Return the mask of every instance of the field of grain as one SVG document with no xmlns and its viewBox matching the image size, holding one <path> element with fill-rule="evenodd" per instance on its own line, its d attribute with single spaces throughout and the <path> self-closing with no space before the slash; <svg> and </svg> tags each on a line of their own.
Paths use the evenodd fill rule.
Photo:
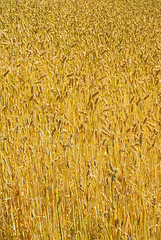
<svg viewBox="0 0 161 240">
<path fill-rule="evenodd" d="M 135 1 L 126 0 L 22 0 L 1 0 L 0 5 L 0 240 L 102 240 L 142 240 L 161 240 L 161 234 L 161 56 L 161 5 L 159 0 L 145 0 Z"/>
</svg>

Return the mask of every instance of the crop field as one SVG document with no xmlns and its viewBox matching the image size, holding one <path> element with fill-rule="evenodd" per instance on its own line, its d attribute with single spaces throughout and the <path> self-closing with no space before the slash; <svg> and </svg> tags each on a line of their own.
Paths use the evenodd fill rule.
<svg viewBox="0 0 161 240">
<path fill-rule="evenodd" d="M 0 240 L 134 240 L 161 240 L 161 235 L 161 2 L 156 0 L 28 0 L 0 0 L 0 7 Z"/>
</svg>

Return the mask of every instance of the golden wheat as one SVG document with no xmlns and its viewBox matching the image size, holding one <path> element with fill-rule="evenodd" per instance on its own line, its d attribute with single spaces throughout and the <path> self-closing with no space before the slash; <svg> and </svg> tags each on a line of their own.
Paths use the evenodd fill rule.
<svg viewBox="0 0 161 240">
<path fill-rule="evenodd" d="M 47 239 L 104 239 L 108 240 L 123 239 L 160 239 L 161 233 L 161 126 L 161 33 L 160 18 L 161 6 L 159 0 L 149 1 L 128 1 L 90 0 L 86 1 L 76 0 L 48 0 L 8 1 L 2 0 L 0 10 L 0 145 L 0 239 Z"/>
</svg>

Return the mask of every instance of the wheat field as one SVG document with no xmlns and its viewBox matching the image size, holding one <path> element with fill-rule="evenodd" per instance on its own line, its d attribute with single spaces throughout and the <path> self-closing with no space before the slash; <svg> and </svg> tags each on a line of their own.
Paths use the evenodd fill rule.
<svg viewBox="0 0 161 240">
<path fill-rule="evenodd" d="M 102 240 L 149 240 L 161 240 L 161 2 L 156 0 L 125 0 L 15 0 L 1 0 L 0 5 L 0 240 Z"/>
</svg>

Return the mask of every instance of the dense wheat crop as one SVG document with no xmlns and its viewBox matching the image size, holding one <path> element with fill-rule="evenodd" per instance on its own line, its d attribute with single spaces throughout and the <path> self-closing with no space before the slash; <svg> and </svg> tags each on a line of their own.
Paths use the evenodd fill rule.
<svg viewBox="0 0 161 240">
<path fill-rule="evenodd" d="M 125 239 L 146 240 L 161 239 L 161 62 L 161 5 L 159 0 L 132 1 L 114 0 L 27 0 L 1 0 L 0 5 L 0 239 L 13 240 L 39 239 L 46 240 L 72 239 L 87 240 L 101 239 L 112 240 Z"/>
</svg>

